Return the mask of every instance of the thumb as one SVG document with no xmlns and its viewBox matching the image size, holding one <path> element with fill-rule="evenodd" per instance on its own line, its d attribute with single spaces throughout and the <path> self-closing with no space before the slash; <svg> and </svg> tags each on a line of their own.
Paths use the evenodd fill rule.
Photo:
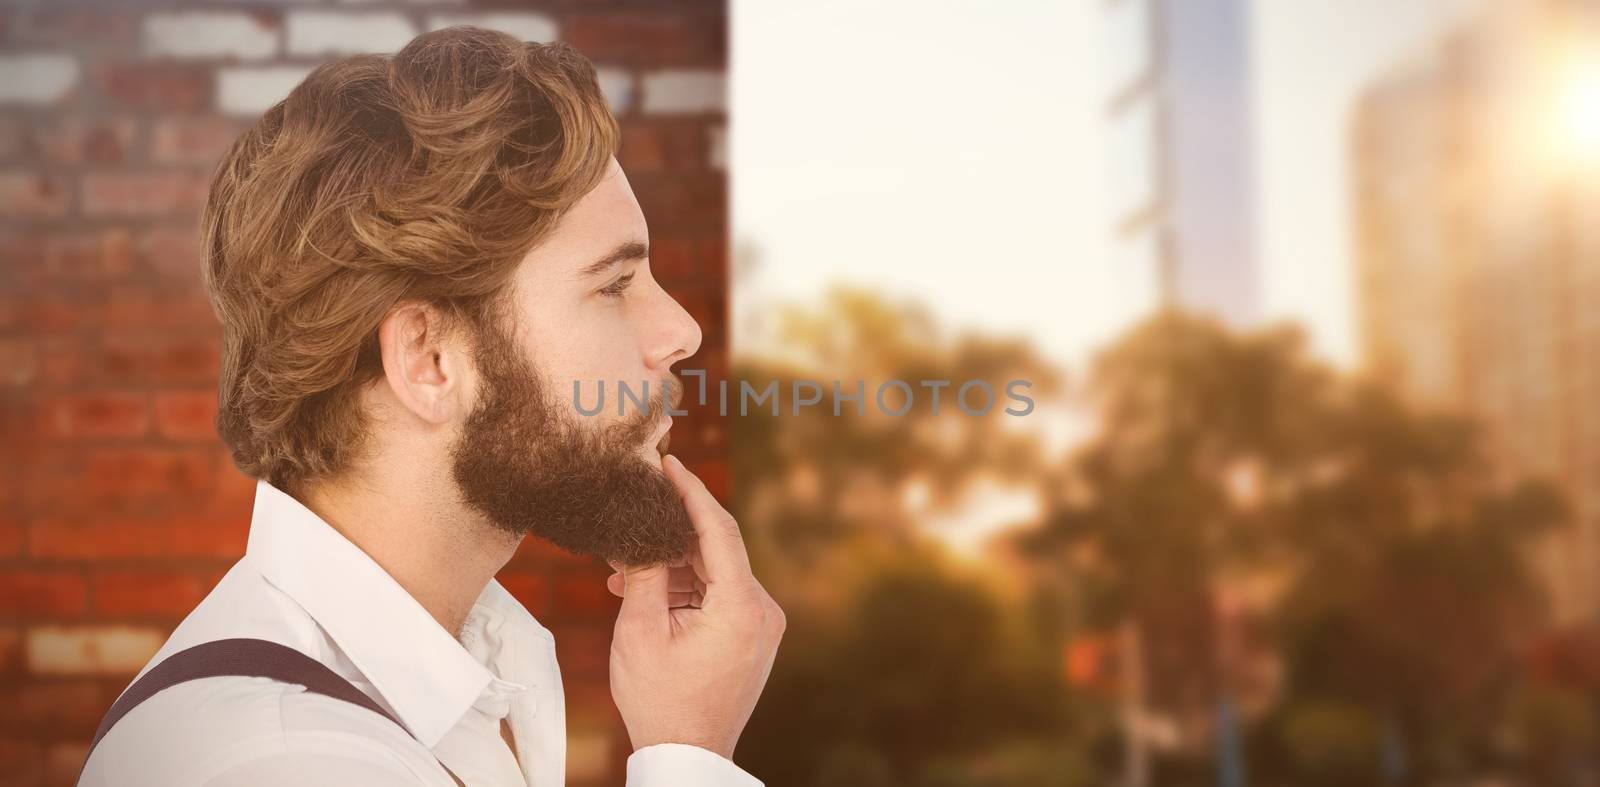
<svg viewBox="0 0 1600 787">
<path fill-rule="evenodd" d="M 669 567 L 663 563 L 647 566 L 622 566 L 623 586 L 623 598 L 619 614 L 619 622 L 628 621 L 630 626 L 637 626 L 646 631 L 665 631 L 670 607 L 669 590 Z"/>
</svg>

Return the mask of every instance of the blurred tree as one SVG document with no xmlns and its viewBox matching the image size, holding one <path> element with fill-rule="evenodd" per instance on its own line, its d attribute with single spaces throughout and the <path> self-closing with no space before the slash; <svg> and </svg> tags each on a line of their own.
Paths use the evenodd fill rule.
<svg viewBox="0 0 1600 787">
<path fill-rule="evenodd" d="M 1060 373 L 1024 340 L 943 335 L 931 316 L 915 305 L 890 303 L 868 292 L 839 287 L 817 309 L 786 308 L 780 317 L 782 356 L 739 359 L 732 371 L 728 397 L 728 412 L 739 413 L 739 380 L 759 392 L 775 382 L 780 399 L 779 415 L 772 415 L 770 405 L 755 406 L 734 422 L 729 446 L 734 482 L 730 504 L 751 534 L 752 560 L 768 579 L 798 595 L 790 600 L 827 607 L 839 582 L 807 582 L 805 578 L 825 575 L 838 579 L 863 564 L 862 556 L 924 542 L 929 535 L 908 511 L 905 498 L 914 490 L 925 491 L 931 509 L 954 506 L 980 480 L 997 477 L 1012 485 L 1038 487 L 1049 466 L 1036 433 L 1016 427 L 1019 418 L 1004 414 L 1006 382 L 1016 379 L 1032 383 L 1025 393 L 1040 402 L 1061 389 Z M 991 384 L 997 401 L 986 416 L 968 416 L 957 408 L 957 387 L 973 379 Z M 885 415 L 877 403 L 878 386 L 893 380 L 905 381 L 915 393 L 905 415 Z M 796 381 L 814 381 L 822 387 L 820 403 L 794 411 L 792 394 Z M 951 381 L 939 394 L 937 412 L 933 392 L 920 381 Z M 844 396 L 864 392 L 861 403 L 835 399 L 834 382 Z M 899 408 L 902 394 L 886 392 L 884 406 Z"/>
<path fill-rule="evenodd" d="M 729 411 L 738 412 L 738 381 L 748 381 L 757 392 L 776 381 L 781 401 L 777 417 L 766 404 L 735 420 L 730 439 L 734 481 L 730 507 L 742 524 L 758 575 L 786 610 L 790 625 L 769 683 L 739 748 L 739 758 L 771 785 L 910 784 L 919 779 L 979 779 L 978 784 L 1010 784 L 997 774 L 1046 769 L 1074 756 L 1071 708 L 1049 634 L 1030 610 L 999 599 L 991 577 L 952 562 L 907 507 L 908 492 L 921 489 L 930 508 L 956 505 L 977 480 L 996 477 L 1037 488 L 1047 464 L 1035 435 L 1007 425 L 1005 384 L 1025 379 L 1036 402 L 1059 390 L 1058 374 L 1023 341 L 943 336 L 925 311 L 841 288 L 815 310 L 789 309 L 782 317 L 785 353 L 736 363 L 729 388 Z M 970 379 L 992 385 L 998 400 L 987 416 L 969 416 L 957 408 L 957 388 Z M 904 416 L 885 415 L 875 400 L 878 386 L 893 379 L 909 383 L 915 395 Z M 821 383 L 821 402 L 794 412 L 791 393 L 796 380 Z M 948 381 L 936 413 L 925 380 Z M 846 396 L 863 391 L 863 402 L 835 401 L 833 381 Z M 899 408 L 902 394 L 888 393 L 885 406 Z M 1018 744 L 1040 740 L 1036 758 Z"/>
<path fill-rule="evenodd" d="M 1299 331 L 1283 328 L 1236 336 L 1211 321 L 1173 312 L 1155 317 L 1109 349 L 1097 362 L 1092 382 L 1103 410 L 1102 427 L 1057 486 L 1044 527 L 1019 536 L 1015 544 L 1069 578 L 1084 630 L 1131 629 L 1143 655 L 1133 667 L 1150 705 L 1178 717 L 1190 748 L 1203 745 L 1216 698 L 1251 692 L 1249 630 L 1254 622 L 1277 634 L 1288 683 L 1272 701 L 1313 703 L 1273 718 L 1295 777 L 1345 779 L 1330 759 L 1376 757 L 1368 731 L 1392 724 L 1416 780 L 1448 772 L 1485 747 L 1507 689 L 1521 636 L 1539 623 L 1540 606 L 1520 559 L 1529 536 L 1561 519 L 1561 506 L 1549 487 L 1500 485 L 1479 452 L 1475 431 L 1464 421 L 1412 412 L 1366 386 L 1339 378 L 1309 359 Z M 1243 616 L 1228 599 L 1245 599 Z"/>
<path fill-rule="evenodd" d="M 1136 327 L 1097 359 L 1091 380 L 1100 430 L 1065 463 L 1045 455 L 1034 435 L 997 411 L 978 419 L 958 413 L 947 388 L 937 417 L 919 380 L 1031 380 L 1040 403 L 1057 393 L 1061 381 L 1024 341 L 943 336 L 927 313 L 843 289 L 816 310 L 785 313 L 783 352 L 742 359 L 731 375 L 730 407 L 737 413 L 738 381 L 779 385 L 781 414 L 760 407 L 732 422 L 733 509 L 763 581 L 789 612 L 790 630 L 738 755 L 772 785 L 895 784 L 937 785 L 1105 784 L 1116 768 L 1107 756 L 1116 698 L 1066 687 L 1063 651 L 1070 637 L 1132 645 L 1121 678 L 1139 697 L 1126 728 L 1169 749 L 1147 774 L 1156 785 L 1216 784 L 1214 740 L 1245 739 L 1251 784 L 1432 784 L 1521 762 L 1528 773 L 1572 773 L 1573 752 L 1589 754 L 1581 699 L 1519 690 L 1516 652 L 1544 611 L 1520 557 L 1531 537 L 1562 519 L 1562 506 L 1547 486 L 1509 484 L 1496 477 L 1469 422 L 1413 411 L 1310 360 L 1301 333 L 1288 327 L 1238 335 L 1211 321 L 1169 312 Z M 1038 489 L 1045 503 L 1042 521 L 1017 523 L 1009 560 L 978 567 L 949 558 L 919 520 L 927 511 L 955 505 L 980 481 L 995 478 Z M 905 416 L 884 415 L 874 399 L 879 382 L 909 381 L 917 394 Z M 1244 735 L 1219 735 L 1214 722 L 1224 697 L 1243 712 Z M 794 413 L 790 399 L 797 379 L 822 382 L 821 402 Z M 1029 593 L 1013 595 L 994 567 L 1018 572 Z M 1566 719 L 1580 719 L 1576 733 L 1529 740 Z M 864 380 L 864 403 L 834 402 L 832 380 L 848 395 Z"/>
</svg>

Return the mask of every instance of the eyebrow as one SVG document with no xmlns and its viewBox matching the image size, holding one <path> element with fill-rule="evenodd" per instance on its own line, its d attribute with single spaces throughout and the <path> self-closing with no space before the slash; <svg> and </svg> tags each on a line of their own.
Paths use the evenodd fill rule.
<svg viewBox="0 0 1600 787">
<path fill-rule="evenodd" d="M 580 277 L 588 277 L 603 273 L 614 266 L 626 261 L 648 258 L 649 250 L 647 244 L 641 241 L 634 240 L 621 243 L 609 252 L 583 268 L 580 272 Z"/>
</svg>

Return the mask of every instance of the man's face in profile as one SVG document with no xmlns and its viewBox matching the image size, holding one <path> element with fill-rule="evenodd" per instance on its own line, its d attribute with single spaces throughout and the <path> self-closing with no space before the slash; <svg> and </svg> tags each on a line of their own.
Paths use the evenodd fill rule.
<svg viewBox="0 0 1600 787">
<path fill-rule="evenodd" d="M 510 309 L 517 323 L 479 336 L 476 359 L 479 376 L 476 402 L 452 450 L 452 472 L 464 502 L 510 533 L 539 535 L 566 550 L 630 564 L 669 562 L 683 556 L 693 544 L 694 530 L 677 492 L 659 468 L 669 422 L 662 410 L 661 393 L 665 384 L 682 396 L 668 368 L 697 350 L 702 336 L 696 323 L 651 277 L 647 258 L 648 236 L 644 218 L 625 176 L 615 162 L 602 182 L 566 214 L 549 237 L 527 256 L 514 278 Z M 618 415 L 616 384 L 621 379 L 637 392 L 647 380 L 652 404 L 647 412 L 629 402 L 626 414 Z M 581 416 L 572 401 L 574 380 L 581 382 L 585 407 L 592 410 L 601 380 L 606 381 L 606 407 L 596 416 Z"/>
</svg>

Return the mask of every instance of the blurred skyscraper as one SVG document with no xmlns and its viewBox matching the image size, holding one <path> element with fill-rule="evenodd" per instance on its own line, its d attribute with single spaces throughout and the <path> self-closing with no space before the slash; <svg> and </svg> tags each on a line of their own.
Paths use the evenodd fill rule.
<svg viewBox="0 0 1600 787">
<path fill-rule="evenodd" d="M 1555 537 L 1539 559 L 1561 623 L 1593 618 L 1600 609 L 1600 272 L 1600 73 L 1593 4 L 1577 0 L 1522 0 L 1495 4 L 1373 85 L 1357 108 L 1352 134 L 1353 188 L 1359 324 L 1365 371 L 1414 402 L 1471 413 L 1486 422 L 1499 459 L 1512 471 L 1548 477 L 1562 484 L 1574 509 L 1575 527 Z"/>
<path fill-rule="evenodd" d="M 1147 306 L 1174 305 L 1223 318 L 1238 327 L 1254 323 L 1260 310 L 1254 240 L 1255 206 L 1248 3 L 1243 0 L 1111 0 L 1107 6 L 1110 145 L 1109 188 L 1117 270 L 1133 298 Z"/>
</svg>

